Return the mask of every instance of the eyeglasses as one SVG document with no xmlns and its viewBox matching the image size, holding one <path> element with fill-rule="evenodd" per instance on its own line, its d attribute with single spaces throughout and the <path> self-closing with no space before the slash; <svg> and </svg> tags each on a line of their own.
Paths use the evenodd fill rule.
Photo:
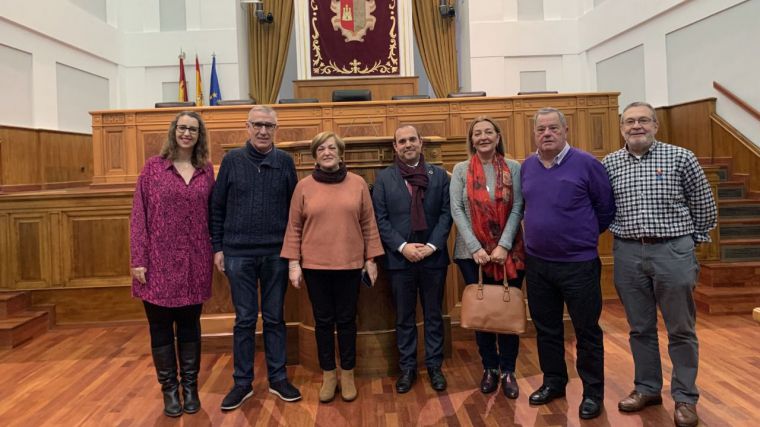
<svg viewBox="0 0 760 427">
<path fill-rule="evenodd" d="M 645 126 L 650 124 L 654 122 L 655 120 L 649 117 L 641 117 L 639 118 L 629 118 L 624 120 L 623 123 L 624 125 L 629 127 L 633 126 L 637 123 L 641 125 L 641 126 Z"/>
<path fill-rule="evenodd" d="M 275 129 L 278 125 L 276 123 L 264 122 L 255 122 L 249 121 L 247 122 L 253 129 L 258 130 L 266 129 L 267 131 L 271 131 Z"/>
<path fill-rule="evenodd" d="M 187 131 L 191 132 L 189 133 L 193 135 L 199 134 L 198 133 L 200 128 L 196 127 L 189 126 L 183 125 L 179 125 L 176 127 L 176 131 L 181 134 L 183 134 Z"/>
</svg>

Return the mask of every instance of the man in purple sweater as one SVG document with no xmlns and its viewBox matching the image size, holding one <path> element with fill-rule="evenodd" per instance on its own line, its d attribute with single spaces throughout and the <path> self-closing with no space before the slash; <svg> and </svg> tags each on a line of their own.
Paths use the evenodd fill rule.
<svg viewBox="0 0 760 427">
<path fill-rule="evenodd" d="M 529 309 L 537 331 L 537 343 L 540 366 L 544 376 L 542 386 L 528 397 L 531 405 L 542 405 L 564 396 L 568 377 L 564 354 L 563 304 L 566 304 L 575 330 L 577 345 L 576 367 L 583 384 L 583 398 L 578 412 L 581 419 L 595 418 L 601 413 L 604 394 L 604 364 L 603 335 L 598 323 L 602 307 L 602 300 L 600 284 L 601 266 L 597 251 L 598 237 L 611 223 L 615 214 L 614 196 L 605 168 L 597 159 L 585 152 L 570 146 L 567 141 L 568 126 L 564 115 L 555 108 L 542 108 L 534 115 L 534 130 L 537 153 L 524 161 L 521 171 L 522 189 L 525 204 L 524 221 L 526 252 L 526 274 Z"/>
</svg>

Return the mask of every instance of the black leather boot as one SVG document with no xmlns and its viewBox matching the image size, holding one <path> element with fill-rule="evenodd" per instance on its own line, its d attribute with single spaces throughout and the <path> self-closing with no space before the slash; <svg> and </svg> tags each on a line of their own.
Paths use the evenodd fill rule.
<svg viewBox="0 0 760 427">
<path fill-rule="evenodd" d="M 184 412 L 191 414 L 198 412 L 201 407 L 201 403 L 199 399 L 197 378 L 200 366 L 201 345 L 200 341 L 188 343 L 178 342 L 180 369 Z"/>
<path fill-rule="evenodd" d="M 182 407 L 180 403 L 179 390 L 179 384 L 177 378 L 177 364 L 174 344 L 165 346 L 152 348 L 152 355 L 157 374 L 158 381 L 161 385 L 164 403 L 164 414 L 171 417 L 176 417 L 182 415 Z"/>
</svg>

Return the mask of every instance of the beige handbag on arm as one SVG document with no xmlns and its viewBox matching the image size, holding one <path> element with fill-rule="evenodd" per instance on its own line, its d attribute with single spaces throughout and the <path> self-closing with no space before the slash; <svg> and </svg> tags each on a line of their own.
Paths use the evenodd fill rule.
<svg viewBox="0 0 760 427">
<path fill-rule="evenodd" d="M 467 329 L 504 334 L 520 334 L 526 331 L 526 311 L 523 293 L 520 288 L 508 287 L 506 271 L 502 286 L 494 285 L 483 285 L 482 269 L 479 265 L 479 283 L 469 284 L 465 287 L 462 297 L 460 326 Z"/>
</svg>

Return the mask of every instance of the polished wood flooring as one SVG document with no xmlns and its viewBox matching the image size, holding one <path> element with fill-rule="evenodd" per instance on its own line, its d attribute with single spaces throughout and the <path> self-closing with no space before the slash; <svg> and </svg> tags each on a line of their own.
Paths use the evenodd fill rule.
<svg viewBox="0 0 760 427">
<path fill-rule="evenodd" d="M 516 401 L 508 400 L 499 392 L 486 396 L 481 394 L 477 387 L 481 374 L 480 360 L 473 340 L 453 342 L 453 354 L 444 366 L 449 385 L 447 392 L 438 394 L 431 390 L 424 369 L 412 392 L 402 395 L 394 393 L 394 378 L 358 378 L 359 398 L 350 404 L 339 400 L 319 405 L 317 397 L 321 375 L 298 366 L 288 368 L 290 378 L 302 391 L 305 399 L 296 403 L 283 402 L 267 392 L 263 354 L 257 353 L 255 367 L 258 376 L 254 383 L 255 395 L 239 409 L 228 413 L 219 411 L 220 402 L 231 385 L 232 360 L 229 352 L 203 353 L 201 376 L 201 396 L 203 408 L 199 413 L 171 420 L 161 414 L 162 403 L 151 360 L 146 326 L 126 326 L 79 328 L 58 328 L 15 349 L 0 351 L 0 423 L 4 426 L 33 426 L 50 425 L 73 426 L 243 426 L 247 425 L 328 426 L 408 426 L 412 425 L 483 426 L 672 426 L 673 403 L 669 395 L 670 368 L 662 328 L 660 335 L 665 375 L 664 403 L 630 416 L 617 411 L 617 401 L 632 389 L 632 363 L 627 340 L 627 329 L 622 308 L 617 302 L 605 305 L 601 324 L 605 331 L 606 369 L 606 411 L 596 420 L 580 421 L 578 415 L 581 385 L 573 368 L 574 342 L 568 339 L 566 346 L 571 375 L 567 398 L 539 407 L 528 406 L 527 395 L 541 384 L 534 338 L 523 338 L 518 361 L 518 380 L 522 393 Z M 702 393 L 698 408 L 702 426 L 760 426 L 760 326 L 747 315 L 712 316 L 700 314 L 698 328 L 701 359 L 698 383 Z"/>
</svg>

